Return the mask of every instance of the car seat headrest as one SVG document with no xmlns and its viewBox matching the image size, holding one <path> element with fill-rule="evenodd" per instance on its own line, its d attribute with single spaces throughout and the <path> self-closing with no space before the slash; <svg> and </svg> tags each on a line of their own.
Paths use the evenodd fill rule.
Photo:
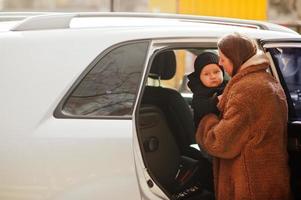
<svg viewBox="0 0 301 200">
<path fill-rule="evenodd" d="M 165 51 L 156 55 L 153 61 L 150 71 L 150 77 L 153 78 L 159 78 L 162 80 L 168 80 L 172 78 L 175 74 L 176 70 L 176 60 L 175 53 L 172 51 Z"/>
</svg>

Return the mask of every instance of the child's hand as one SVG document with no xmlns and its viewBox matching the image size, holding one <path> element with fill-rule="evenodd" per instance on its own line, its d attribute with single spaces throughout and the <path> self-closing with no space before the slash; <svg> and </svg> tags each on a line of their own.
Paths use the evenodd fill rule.
<svg viewBox="0 0 301 200">
<path fill-rule="evenodd" d="M 220 96 L 217 96 L 219 102 L 221 100 L 222 96 L 223 95 L 219 95 Z"/>
</svg>

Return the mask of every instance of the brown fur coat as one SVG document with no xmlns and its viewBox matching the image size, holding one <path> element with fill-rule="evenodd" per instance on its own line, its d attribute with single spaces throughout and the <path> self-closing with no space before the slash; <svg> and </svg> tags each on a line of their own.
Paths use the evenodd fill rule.
<svg viewBox="0 0 301 200">
<path fill-rule="evenodd" d="M 199 124 L 196 136 L 196 140 L 201 147 L 214 157 L 214 179 L 216 196 L 217 200 L 285 200 L 290 198 L 288 158 L 286 146 L 287 136 L 287 107 L 286 98 L 283 90 L 279 83 L 266 71 L 269 64 L 265 55 L 261 53 L 254 56 L 246 62 L 228 84 L 218 105 L 222 115 L 219 117 L 213 114 L 206 115 Z"/>
</svg>

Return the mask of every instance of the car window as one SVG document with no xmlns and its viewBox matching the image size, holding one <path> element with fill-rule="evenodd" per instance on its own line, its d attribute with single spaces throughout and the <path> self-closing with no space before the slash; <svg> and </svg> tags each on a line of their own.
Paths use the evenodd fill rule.
<svg viewBox="0 0 301 200">
<path fill-rule="evenodd" d="M 124 116 L 132 114 L 133 107 L 135 98 L 137 94 L 138 88 L 141 78 L 148 46 L 148 42 L 137 42 L 119 46 L 111 51 L 102 58 L 83 79 L 68 98 L 63 107 L 63 112 L 65 115 L 78 116 L 88 116 L 92 117 L 105 116 Z"/>
<path fill-rule="evenodd" d="M 301 120 L 301 69 L 300 71 L 301 63 L 301 48 L 289 47 L 285 47 L 281 48 L 271 48 L 267 50 L 271 53 L 271 55 L 275 64 L 281 72 L 283 80 L 285 81 L 285 84 L 289 93 L 294 108 L 294 112 L 297 118 Z"/>
<path fill-rule="evenodd" d="M 191 105 L 193 95 L 190 89 L 187 84 L 188 84 L 188 75 L 193 72 L 194 72 L 194 64 L 196 57 L 200 54 L 204 52 L 212 52 L 216 54 L 218 54 L 217 49 L 216 47 L 197 47 L 195 48 L 189 47 L 187 48 L 178 48 L 170 49 L 168 50 L 174 53 L 176 61 L 176 67 L 175 74 L 169 79 L 162 78 L 162 76 L 159 80 L 157 77 L 149 76 L 148 80 L 147 85 L 152 86 L 160 86 L 160 87 L 172 89 L 178 91 L 188 104 Z M 224 76 L 228 80 L 231 78 L 227 75 Z"/>
</svg>

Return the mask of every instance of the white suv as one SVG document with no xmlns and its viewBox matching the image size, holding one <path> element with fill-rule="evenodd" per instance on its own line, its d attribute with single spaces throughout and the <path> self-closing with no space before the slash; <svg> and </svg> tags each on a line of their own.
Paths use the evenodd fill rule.
<svg viewBox="0 0 301 200">
<path fill-rule="evenodd" d="M 190 106 L 191 93 L 186 86 L 186 75 L 192 70 L 194 58 L 203 51 L 216 51 L 218 38 L 232 32 L 241 32 L 256 38 L 260 47 L 264 50 L 271 60 L 270 72 L 280 81 L 287 94 L 289 106 L 288 142 L 292 183 L 291 187 L 296 199 L 301 199 L 301 69 L 301 38 L 299 34 L 284 27 L 263 22 L 207 17 L 155 14 L 107 13 L 40 13 L 36 14 L 16 13 L 1 13 L 0 18 L 0 83 L 1 87 L 0 162 L 0 200 L 44 200 L 143 199 L 211 199 L 213 193 L 210 187 L 203 186 L 203 180 L 211 178 L 210 158 L 207 164 L 202 165 L 205 156 L 203 152 L 195 147 L 194 128 Z"/>
</svg>

